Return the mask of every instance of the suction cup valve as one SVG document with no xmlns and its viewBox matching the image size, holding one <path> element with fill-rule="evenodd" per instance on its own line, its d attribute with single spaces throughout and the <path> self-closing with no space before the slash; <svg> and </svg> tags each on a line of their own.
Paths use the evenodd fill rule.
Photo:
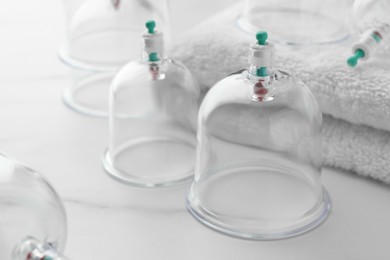
<svg viewBox="0 0 390 260">
<path fill-rule="evenodd" d="M 155 30 L 156 24 L 157 23 L 153 20 L 148 20 L 145 24 L 147 31 L 142 35 L 144 48 L 143 51 L 143 57 L 146 61 L 155 62 L 159 61 L 164 58 L 164 52 L 165 54 L 164 47 L 164 40 L 163 33 L 159 31 Z"/>
<path fill-rule="evenodd" d="M 256 34 L 256 38 L 257 40 L 259 45 L 265 46 L 266 45 L 266 41 L 268 37 L 268 34 L 265 32 L 259 32 Z M 267 76 L 267 74 L 266 67 L 260 67 L 256 72 L 257 76 Z"/>
<path fill-rule="evenodd" d="M 255 73 L 257 76 L 264 77 L 268 76 L 267 68 L 270 68 L 274 66 L 274 44 L 267 42 L 268 36 L 267 32 L 260 31 L 256 35 L 256 42 L 250 45 L 250 49 L 248 62 L 252 66 L 256 67 Z"/>
<path fill-rule="evenodd" d="M 382 26 L 375 28 L 368 29 L 362 36 L 357 43 L 354 44 L 353 49 L 354 55 L 347 59 L 347 64 L 351 67 L 355 67 L 358 63 L 359 60 L 367 60 L 371 57 L 372 53 L 375 53 L 380 47 L 382 43 L 383 39 L 382 34 L 389 33 L 390 29 L 390 25 Z"/>
<path fill-rule="evenodd" d="M 353 55 L 347 59 L 347 64 L 351 67 L 356 67 L 360 61 L 368 60 L 373 56 L 378 55 L 378 53 L 390 53 L 390 47 L 389 41 L 390 37 L 390 18 L 389 14 L 390 10 L 390 1 L 386 0 L 357 0 L 353 2 L 352 11 L 350 17 L 352 19 L 351 24 L 353 24 L 355 29 L 357 29 L 360 36 L 357 42 L 353 45 L 352 50 Z M 378 59 L 379 63 L 380 59 Z"/>
</svg>

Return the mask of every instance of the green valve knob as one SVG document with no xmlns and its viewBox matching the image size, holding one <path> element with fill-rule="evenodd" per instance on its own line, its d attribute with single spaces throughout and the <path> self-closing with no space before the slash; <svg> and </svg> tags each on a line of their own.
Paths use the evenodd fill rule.
<svg viewBox="0 0 390 260">
<path fill-rule="evenodd" d="M 355 54 L 349 58 L 348 57 L 347 64 L 351 67 L 355 67 L 357 64 L 359 59 L 365 56 L 365 54 L 363 50 L 361 49 L 357 49 L 359 50 L 356 50 Z"/>
<path fill-rule="evenodd" d="M 154 52 L 152 53 L 150 53 L 149 56 L 149 61 L 151 62 L 155 62 L 159 61 L 158 54 Z"/>
<path fill-rule="evenodd" d="M 259 45 L 265 45 L 266 43 L 267 38 L 268 40 L 268 36 L 267 32 L 263 31 L 259 31 L 258 33 L 257 31 L 256 38 L 257 40 Z"/>
<path fill-rule="evenodd" d="M 256 70 L 256 75 L 262 77 L 266 77 L 268 75 L 267 72 L 267 68 L 265 67 L 261 67 Z"/>
<path fill-rule="evenodd" d="M 268 33 L 264 31 L 260 31 L 256 33 L 256 38 L 259 45 L 266 45 L 266 42 L 268 38 Z M 267 72 L 267 68 L 265 67 L 261 67 L 256 70 L 256 75 L 262 77 L 264 77 L 268 75 Z"/>
<path fill-rule="evenodd" d="M 155 33 L 154 28 L 155 30 L 156 24 L 157 23 L 153 20 L 148 20 L 145 24 L 146 28 L 148 29 L 148 33 L 153 34 Z"/>
</svg>

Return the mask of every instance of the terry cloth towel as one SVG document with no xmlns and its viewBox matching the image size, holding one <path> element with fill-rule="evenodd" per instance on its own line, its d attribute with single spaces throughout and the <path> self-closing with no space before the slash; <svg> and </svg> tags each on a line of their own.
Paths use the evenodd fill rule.
<svg viewBox="0 0 390 260">
<path fill-rule="evenodd" d="M 316 97 L 324 114 L 323 135 L 323 148 L 324 164 L 356 172 L 361 175 L 368 176 L 390 184 L 390 58 L 390 54 L 380 53 L 379 58 L 360 63 L 357 68 L 351 69 L 346 64 L 346 59 L 351 53 L 352 40 L 339 44 L 305 47 L 276 46 L 276 67 L 291 74 L 306 83 Z M 181 36 L 171 51 L 173 57 L 184 62 L 197 77 L 205 92 L 218 81 L 230 73 L 248 66 L 248 57 L 249 43 L 255 42 L 255 36 L 240 30 L 235 23 L 241 9 L 234 6 L 213 17 Z M 268 38 L 272 42 L 272 33 Z"/>
</svg>

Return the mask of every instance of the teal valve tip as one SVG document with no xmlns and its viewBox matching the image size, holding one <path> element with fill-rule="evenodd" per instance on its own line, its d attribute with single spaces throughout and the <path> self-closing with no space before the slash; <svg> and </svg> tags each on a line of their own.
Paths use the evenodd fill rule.
<svg viewBox="0 0 390 260">
<path fill-rule="evenodd" d="M 149 61 L 151 62 L 155 62 L 159 61 L 158 54 L 155 52 L 153 52 L 149 54 Z"/>
<path fill-rule="evenodd" d="M 268 40 L 268 33 L 264 31 L 260 31 L 256 33 L 256 38 L 258 42 L 259 45 L 265 45 L 266 43 L 267 38 Z"/>
<path fill-rule="evenodd" d="M 259 45 L 266 45 L 266 42 L 268 38 L 268 33 L 264 31 L 260 31 L 256 33 L 256 38 Z M 267 68 L 265 67 L 261 67 L 256 70 L 256 75 L 262 77 L 268 76 L 267 75 Z"/>
<path fill-rule="evenodd" d="M 268 75 L 267 72 L 267 68 L 265 67 L 261 67 L 256 70 L 256 75 L 262 77 L 266 77 Z"/>
<path fill-rule="evenodd" d="M 145 24 L 146 28 L 148 29 L 148 33 L 153 34 L 155 31 L 154 30 L 156 26 L 156 22 L 153 20 L 148 20 Z"/>
<path fill-rule="evenodd" d="M 355 67 L 357 64 L 359 59 L 365 56 L 365 54 L 363 50 L 359 49 L 357 50 L 356 50 L 355 54 L 349 58 L 348 57 L 347 64 L 351 67 Z"/>
<path fill-rule="evenodd" d="M 350 56 L 352 57 L 348 58 L 347 63 L 350 67 L 355 67 L 357 65 L 357 61 L 358 62 L 356 57 L 354 56 Z"/>
</svg>

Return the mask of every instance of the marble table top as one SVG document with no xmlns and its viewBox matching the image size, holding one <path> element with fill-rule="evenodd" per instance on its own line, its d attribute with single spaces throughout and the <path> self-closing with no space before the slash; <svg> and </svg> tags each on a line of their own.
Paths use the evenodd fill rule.
<svg viewBox="0 0 390 260">
<path fill-rule="evenodd" d="M 189 215 L 185 207 L 185 198 L 188 186 L 161 190 L 147 190 L 131 187 L 115 182 L 105 174 L 101 166 L 100 158 L 107 145 L 107 123 L 105 119 L 84 116 L 67 109 L 61 101 L 62 90 L 72 81 L 71 70 L 58 61 L 56 54 L 62 35 L 61 1 L 49 0 L 33 1 L 24 0 L 20 1 L 5 1 L 1 3 L 0 16 L 0 150 L 21 161 L 45 175 L 57 190 L 65 203 L 69 223 L 67 245 L 65 252 L 71 259 L 156 259 L 186 260 L 197 259 L 266 259 L 270 260 L 283 259 L 390 259 L 390 187 L 348 172 L 331 169 L 323 169 L 323 181 L 333 200 L 333 207 L 330 216 L 323 224 L 313 231 L 295 238 L 264 242 L 248 241 L 226 236 L 213 231 L 200 224 Z M 187 22 L 191 25 L 218 10 L 225 1 L 203 1 L 203 7 L 192 1 L 183 4 L 178 0 L 171 3 L 181 10 L 198 8 L 201 15 Z"/>
</svg>

